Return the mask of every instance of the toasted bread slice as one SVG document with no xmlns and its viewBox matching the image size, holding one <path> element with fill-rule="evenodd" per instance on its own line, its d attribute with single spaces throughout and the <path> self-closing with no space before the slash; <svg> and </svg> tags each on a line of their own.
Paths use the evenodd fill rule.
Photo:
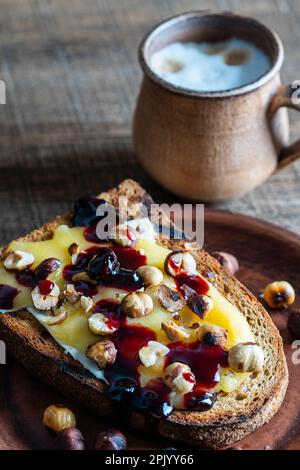
<svg viewBox="0 0 300 470">
<path fill-rule="evenodd" d="M 264 370 L 255 378 L 250 376 L 243 385 L 248 392 L 242 395 L 237 391 L 227 394 L 219 394 L 218 399 L 213 408 L 206 412 L 188 411 L 175 411 L 167 418 L 159 418 L 150 414 L 133 413 L 128 419 L 131 427 L 159 435 L 177 441 L 208 448 L 218 448 L 229 445 L 242 438 L 270 420 L 278 410 L 283 400 L 288 382 L 288 373 L 281 338 L 277 329 L 261 304 L 240 282 L 226 272 L 215 259 L 203 250 L 198 250 L 193 253 L 197 263 L 197 269 L 205 277 L 210 273 L 214 273 L 214 284 L 223 296 L 238 308 L 247 320 L 258 344 L 263 347 L 265 355 Z M 77 362 L 64 353 L 62 349 L 35 318 L 25 310 L 12 313 L 4 313 L 0 315 L 0 337 L 6 342 L 9 352 L 29 370 L 45 382 L 59 390 L 68 397 L 77 401 L 99 415 L 110 416 L 114 414 L 114 406 L 105 391 L 106 386 L 94 377 Z M 120 196 L 126 196 L 133 211 L 137 203 L 150 204 L 151 198 L 135 181 L 127 180 L 121 183 L 119 187 L 99 195 L 114 205 Z M 58 218 L 18 240 L 35 241 L 49 239 L 58 225 L 70 223 L 70 215 Z M 180 247 L 182 242 L 171 240 L 162 235 L 157 242 L 173 250 Z"/>
</svg>

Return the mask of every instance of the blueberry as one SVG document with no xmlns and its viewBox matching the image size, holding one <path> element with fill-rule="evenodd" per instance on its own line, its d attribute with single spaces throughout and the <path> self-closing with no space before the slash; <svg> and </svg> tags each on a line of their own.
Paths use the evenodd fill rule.
<svg viewBox="0 0 300 470">
<path fill-rule="evenodd" d="M 116 254 L 112 250 L 108 248 L 100 248 L 93 256 L 89 262 L 87 268 L 87 272 L 89 276 L 93 279 L 98 280 L 104 280 L 119 273 L 120 266 Z"/>
<path fill-rule="evenodd" d="M 74 212 L 72 221 L 74 226 L 88 226 L 100 220 L 101 218 L 96 216 L 96 212 L 99 205 L 108 204 L 105 200 L 92 197 L 82 197 L 76 201 L 74 207 Z"/>
</svg>

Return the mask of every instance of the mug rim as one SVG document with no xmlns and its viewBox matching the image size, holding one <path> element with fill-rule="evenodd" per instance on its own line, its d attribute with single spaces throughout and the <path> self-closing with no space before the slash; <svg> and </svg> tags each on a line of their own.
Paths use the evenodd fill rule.
<svg viewBox="0 0 300 470">
<path fill-rule="evenodd" d="M 282 66 L 284 58 L 284 50 L 282 42 L 279 36 L 275 31 L 251 16 L 243 15 L 228 11 L 215 11 L 209 10 L 194 10 L 171 16 L 155 25 L 144 37 L 139 45 L 138 54 L 139 63 L 145 75 L 158 85 L 167 90 L 180 95 L 196 98 L 224 98 L 242 95 L 249 93 L 259 88 L 273 78 L 280 70 Z M 227 17 L 237 18 L 253 25 L 260 29 L 268 35 L 271 41 L 275 44 L 276 54 L 274 62 L 266 72 L 255 80 L 242 86 L 222 91 L 197 91 L 173 84 L 162 78 L 149 66 L 145 57 L 145 53 L 148 45 L 151 39 L 168 27 L 192 17 L 206 17 Z"/>
</svg>

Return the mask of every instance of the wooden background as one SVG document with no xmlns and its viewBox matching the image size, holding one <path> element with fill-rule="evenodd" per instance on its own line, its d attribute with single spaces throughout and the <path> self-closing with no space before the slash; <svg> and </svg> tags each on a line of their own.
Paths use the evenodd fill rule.
<svg viewBox="0 0 300 470">
<path fill-rule="evenodd" d="M 2 243 L 30 230 L 69 208 L 75 198 L 83 193 L 96 193 L 106 187 L 112 186 L 125 177 L 134 177 L 147 187 L 159 201 L 175 201 L 177 198 L 166 192 L 148 178 L 137 162 L 131 146 L 131 118 L 141 78 L 137 57 L 137 47 L 142 37 L 156 22 L 173 14 L 192 9 L 207 8 L 236 10 L 256 17 L 276 30 L 283 39 L 286 55 L 282 76 L 285 81 L 300 79 L 299 59 L 300 41 L 300 0 L 200 0 L 1 0 L 0 5 L 0 77 L 7 83 L 7 105 L 0 105 L 0 195 L 1 229 L 0 238 Z M 241 200 L 222 205 L 222 207 L 256 216 L 300 232 L 300 162 L 293 165 Z M 300 117 L 293 113 L 292 137 L 300 136 Z"/>
</svg>

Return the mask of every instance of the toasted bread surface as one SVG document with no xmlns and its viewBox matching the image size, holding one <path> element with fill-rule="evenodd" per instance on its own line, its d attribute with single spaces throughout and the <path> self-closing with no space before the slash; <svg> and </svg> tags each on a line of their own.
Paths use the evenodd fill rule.
<svg viewBox="0 0 300 470">
<path fill-rule="evenodd" d="M 154 432 L 161 436 L 184 442 L 190 445 L 197 445 L 208 448 L 217 448 L 229 445 L 245 436 L 271 419 L 278 410 L 284 397 L 288 382 L 288 372 L 280 335 L 270 317 L 261 304 L 239 281 L 228 274 L 215 259 L 203 250 L 195 250 L 193 254 L 197 262 L 197 269 L 205 277 L 233 304 L 237 307 L 246 318 L 257 341 L 264 348 L 265 358 L 264 370 L 255 377 L 251 376 L 243 383 L 243 390 L 237 390 L 227 395 L 220 393 L 213 408 L 205 412 L 175 410 L 168 418 L 159 418 L 149 414 L 143 415 L 136 412 L 127 418 L 132 427 Z M 105 391 L 106 386 L 90 374 L 76 361 L 64 353 L 62 349 L 41 325 L 25 310 L 0 315 L 0 337 L 4 339 L 11 354 L 35 375 L 56 388 L 68 397 L 78 401 L 96 413 L 109 417 L 114 411 L 113 405 Z M 133 180 L 125 180 L 118 187 L 99 195 L 115 206 L 120 196 L 126 196 L 133 216 L 140 202 L 148 206 L 151 202 L 151 197 Z M 70 214 L 60 217 L 18 240 L 22 241 L 35 241 L 49 239 L 58 225 L 70 223 Z M 182 247 L 186 242 L 179 242 L 161 235 L 157 242 L 172 249 Z"/>
</svg>

